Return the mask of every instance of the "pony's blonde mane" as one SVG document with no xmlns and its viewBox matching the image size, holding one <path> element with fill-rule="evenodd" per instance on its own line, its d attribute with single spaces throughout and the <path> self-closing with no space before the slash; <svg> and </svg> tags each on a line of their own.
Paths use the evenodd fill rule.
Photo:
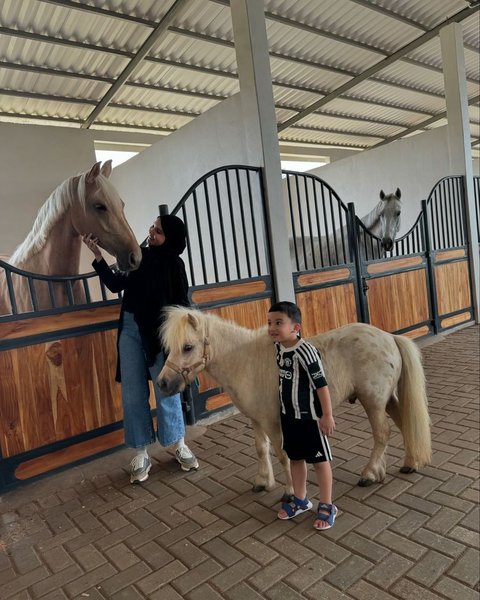
<svg viewBox="0 0 480 600">
<path fill-rule="evenodd" d="M 19 264 L 30 258 L 43 248 L 54 225 L 75 202 L 79 202 L 82 208 L 85 209 L 86 195 L 86 179 L 87 173 L 83 173 L 79 176 L 73 176 L 61 183 L 51 194 L 39 210 L 32 228 L 26 238 L 16 249 L 9 260 L 10 264 Z M 106 177 L 99 174 L 95 180 L 107 197 L 114 197 L 115 189 Z"/>
<path fill-rule="evenodd" d="M 198 310 L 187 307 L 175 306 L 167 307 L 164 312 L 166 319 L 160 328 L 159 333 L 161 337 L 162 344 L 167 351 L 176 353 L 181 351 L 183 345 L 188 339 L 188 332 L 194 329 L 201 332 L 199 337 L 204 337 L 209 335 L 209 331 L 214 327 L 228 327 L 232 336 L 235 336 L 236 331 L 243 334 L 248 333 L 254 336 L 265 334 L 265 327 L 254 330 L 243 327 L 229 320 L 210 313 L 205 313 Z"/>
</svg>

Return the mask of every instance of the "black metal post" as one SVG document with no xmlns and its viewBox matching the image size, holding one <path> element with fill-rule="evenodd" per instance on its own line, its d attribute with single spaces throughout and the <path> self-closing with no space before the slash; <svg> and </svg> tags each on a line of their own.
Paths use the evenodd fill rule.
<svg viewBox="0 0 480 600">
<path fill-rule="evenodd" d="M 169 213 L 169 209 L 167 204 L 160 204 L 158 207 L 159 212 L 158 213 L 159 216 L 166 215 L 170 214 Z"/>
<path fill-rule="evenodd" d="M 347 224 L 350 253 L 350 258 L 353 257 L 355 272 L 356 283 L 354 286 L 356 298 L 357 312 L 357 316 L 360 322 L 367 323 L 369 322 L 368 311 L 366 303 L 365 293 L 363 284 L 362 267 L 356 232 L 356 219 L 354 203 L 350 202 L 348 205 L 348 217 Z"/>
<path fill-rule="evenodd" d="M 440 328 L 439 321 L 437 297 L 436 290 L 434 268 L 428 221 L 427 200 L 421 200 L 421 208 L 423 216 L 423 227 L 424 239 L 425 253 L 427 268 L 429 299 L 431 319 L 432 327 L 433 325 L 434 334 L 437 334 Z"/>
</svg>

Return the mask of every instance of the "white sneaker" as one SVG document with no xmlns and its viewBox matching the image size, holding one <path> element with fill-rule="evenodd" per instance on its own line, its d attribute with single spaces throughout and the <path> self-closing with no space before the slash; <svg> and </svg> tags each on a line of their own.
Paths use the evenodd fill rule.
<svg viewBox="0 0 480 600">
<path fill-rule="evenodd" d="M 151 462 L 148 456 L 145 456 L 141 454 L 137 454 L 132 460 L 130 464 L 130 483 L 140 483 L 147 480 L 149 476 L 149 472 L 152 466 Z"/>
<path fill-rule="evenodd" d="M 181 469 L 185 471 L 189 471 L 193 469 L 198 469 L 198 462 L 196 458 L 189 448 L 185 444 L 179 448 L 176 449 L 175 454 L 176 459 L 179 463 L 181 465 Z"/>
</svg>

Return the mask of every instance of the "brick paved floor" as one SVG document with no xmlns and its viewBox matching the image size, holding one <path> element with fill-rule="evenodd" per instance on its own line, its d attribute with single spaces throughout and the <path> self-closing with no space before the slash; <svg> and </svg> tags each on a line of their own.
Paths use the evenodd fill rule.
<svg viewBox="0 0 480 600">
<path fill-rule="evenodd" d="M 321 533 L 312 530 L 313 513 L 285 523 L 274 516 L 282 490 L 280 485 L 270 493 L 253 494 L 250 489 L 256 465 L 250 428 L 243 416 L 235 415 L 207 426 L 196 426 L 190 430 L 191 444 L 201 463 L 199 472 L 183 475 L 170 453 L 158 449 L 149 481 L 142 486 L 130 486 L 127 477 L 128 450 L 123 450 L 5 494 L 0 501 L 0 599 L 30 599 L 189 600 L 293 600 L 298 599 L 415 600 L 477 600 L 479 596 L 479 390 L 478 327 L 471 326 L 423 347 L 433 427 L 433 465 L 414 475 L 399 474 L 402 457 L 400 434 L 394 429 L 389 451 L 388 474 L 383 484 L 361 489 L 356 484 L 361 467 L 366 461 L 371 442 L 368 424 L 360 406 L 346 404 L 337 411 L 337 433 L 333 436 L 335 501 L 341 511 L 333 530 Z M 310 495 L 316 490 L 310 478 Z"/>
</svg>

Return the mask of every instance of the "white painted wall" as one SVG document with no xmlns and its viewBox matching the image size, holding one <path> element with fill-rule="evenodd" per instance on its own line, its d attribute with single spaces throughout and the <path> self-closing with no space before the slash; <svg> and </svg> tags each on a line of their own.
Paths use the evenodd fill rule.
<svg viewBox="0 0 480 600">
<path fill-rule="evenodd" d="M 360 217 L 368 213 L 379 201 L 379 193 L 382 188 L 386 194 L 395 191 L 398 186 L 402 193 L 402 221 L 400 234 L 407 232 L 415 221 L 420 211 L 420 201 L 426 198 L 438 180 L 448 175 L 457 175 L 450 170 L 449 144 L 447 138 L 447 127 L 441 127 L 433 130 L 346 158 L 310 171 L 326 181 L 338 194 L 345 203 L 355 202 L 356 214 Z"/>
<path fill-rule="evenodd" d="M 136 234 L 142 239 L 146 235 L 148 227 L 158 213 L 158 205 L 166 203 L 171 211 L 191 185 L 207 172 L 215 168 L 232 164 L 261 165 L 261 149 L 258 143 L 258 136 L 252 135 L 250 120 L 244 115 L 241 94 L 236 94 L 203 114 L 173 134 L 155 144 L 127 162 L 117 167 L 112 174 L 112 181 L 121 192 L 126 202 L 126 215 Z"/>
</svg>

